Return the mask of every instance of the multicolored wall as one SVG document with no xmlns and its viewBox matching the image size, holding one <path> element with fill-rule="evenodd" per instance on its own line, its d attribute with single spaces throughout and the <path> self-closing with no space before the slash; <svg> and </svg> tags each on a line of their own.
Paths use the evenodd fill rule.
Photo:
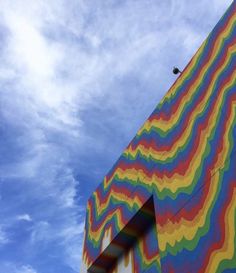
<svg viewBox="0 0 236 273">
<path fill-rule="evenodd" d="M 153 112 L 88 201 L 84 243 L 82 273 L 89 272 L 128 272 L 132 273 L 147 272 L 173 272 L 182 273 L 207 272 L 211 273 L 218 272 L 236 273 L 236 0 L 235 0 L 163 99 Z"/>
</svg>

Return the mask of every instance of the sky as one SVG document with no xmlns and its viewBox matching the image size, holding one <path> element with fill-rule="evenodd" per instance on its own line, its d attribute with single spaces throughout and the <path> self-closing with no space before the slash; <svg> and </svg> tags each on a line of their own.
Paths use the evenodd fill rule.
<svg viewBox="0 0 236 273">
<path fill-rule="evenodd" d="M 87 200 L 148 116 L 174 82 L 177 76 L 172 74 L 173 65 L 183 69 L 230 4 L 232 0 L 200 0 L 196 1 L 182 0 L 61 0 L 0 0 L 0 273 L 72 273 L 79 272 L 81 259 L 84 223 Z"/>
</svg>

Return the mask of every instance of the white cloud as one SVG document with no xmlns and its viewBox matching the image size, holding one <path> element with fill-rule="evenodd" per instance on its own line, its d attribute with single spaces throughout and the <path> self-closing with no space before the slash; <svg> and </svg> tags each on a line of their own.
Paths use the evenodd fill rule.
<svg viewBox="0 0 236 273">
<path fill-rule="evenodd" d="M 61 128 L 64 126 L 78 127 L 79 121 L 75 120 L 73 111 L 74 107 L 74 95 L 69 83 L 61 81 L 57 74 L 62 66 L 62 62 L 65 57 L 64 47 L 56 42 L 50 41 L 43 33 L 42 29 L 48 18 L 44 16 L 40 20 L 39 13 L 46 9 L 42 1 L 35 4 L 27 2 L 24 5 L 21 1 L 17 1 L 13 8 L 10 1 L 6 1 L 3 5 L 2 13 L 3 23 L 8 30 L 8 35 L 6 41 L 6 46 L 2 53 L 3 64 L 0 68 L 4 72 L 3 76 L 5 80 L 9 79 L 17 81 L 17 85 L 10 91 L 13 95 L 21 100 L 21 107 L 27 107 L 29 103 L 30 106 L 24 114 L 31 115 L 33 110 L 37 123 L 43 123 L 43 127 Z M 40 10 L 35 14 L 36 7 Z"/>
<path fill-rule="evenodd" d="M 10 47 L 9 50 L 13 55 L 13 60 L 11 60 L 15 65 L 18 64 L 19 68 L 24 70 L 24 72 L 29 73 L 28 77 L 32 76 L 36 78 L 45 79 L 49 78 L 53 76 L 55 66 L 55 62 L 58 56 L 54 56 L 58 53 L 51 48 L 42 35 L 32 24 L 22 16 L 18 16 L 15 14 L 8 14 L 7 23 L 11 34 L 9 43 Z"/>
<path fill-rule="evenodd" d="M 184 66 L 222 14 L 231 1 L 191 1 L 183 0 L 151 1 L 96 1 L 96 4 L 88 1 L 55 1 L 5 0 L 0 2 L 0 24 L 5 30 L 0 48 L 0 112 L 2 121 L 13 136 L 12 158 L 1 166 L 0 177 L 4 179 L 24 180 L 32 184 L 27 191 L 22 189 L 21 203 L 28 194 L 37 200 L 39 209 L 29 214 L 18 214 L 18 220 L 32 221 L 32 225 L 29 248 L 37 250 L 38 245 L 58 240 L 63 247 L 66 262 L 77 272 L 81 255 L 84 221 L 81 216 L 84 211 L 78 204 L 77 187 L 82 188 L 88 185 L 79 184 L 76 177 L 76 160 L 80 160 L 80 156 L 74 150 L 89 147 L 91 153 L 97 151 L 102 155 L 107 148 L 107 143 L 100 141 L 95 132 L 89 135 L 84 130 L 85 125 L 81 112 L 95 106 L 99 109 L 109 108 L 113 125 L 119 120 L 123 120 L 122 125 L 128 133 L 133 122 L 139 124 L 140 120 L 134 120 L 134 115 L 143 115 L 145 106 L 149 112 L 150 101 L 158 100 L 173 81 L 170 71 L 173 65 Z M 136 83 L 136 91 L 131 91 L 127 85 L 120 90 L 115 88 L 128 76 L 141 81 Z M 25 265 L 20 267 L 18 273 L 36 273 L 32 267 Z M 5 245 L 8 241 L 6 232 L 0 229 L 0 245 Z M 149 92 L 142 85 L 153 85 L 153 90 Z M 96 121 L 102 128 L 102 119 Z"/>
<path fill-rule="evenodd" d="M 29 222 L 33 221 L 32 220 L 31 216 L 28 214 L 21 214 L 23 215 L 18 215 L 17 218 L 17 220 L 20 220 L 21 222 L 21 220 Z"/>
<path fill-rule="evenodd" d="M 59 236 L 62 236 L 60 237 L 65 238 L 66 241 L 74 238 L 74 236 L 77 236 L 83 234 L 84 230 L 84 224 L 86 223 L 82 222 L 79 224 L 65 227 L 60 233 Z"/>
<path fill-rule="evenodd" d="M 186 19 L 190 13 L 192 21 L 195 15 L 202 17 L 198 10 L 202 10 L 205 5 L 204 13 L 209 12 L 207 8 L 210 4 L 203 0 L 193 4 L 187 2 L 170 0 L 163 4 L 155 1 L 141 2 L 128 1 L 115 8 L 98 1 L 90 26 L 85 28 L 92 6 L 88 3 L 81 1 L 68 3 L 64 1 L 50 1 L 50 3 L 43 1 L 17 1 L 7 1 L 1 3 L 2 22 L 9 31 L 2 57 L 4 61 L 0 69 L 4 72 L 2 76 L 5 80 L 14 78 L 17 82 L 17 87 L 12 95 L 19 97 L 22 107 L 30 109 L 26 114 L 35 116 L 36 124 L 45 128 L 58 129 L 64 129 L 68 134 L 79 135 L 82 123 L 79 112 L 92 102 L 96 96 L 104 96 L 106 92 L 112 92 L 108 87 L 117 76 L 121 77 L 134 69 L 142 71 L 142 67 L 137 65 L 148 55 L 156 56 L 162 61 L 164 49 L 168 55 L 168 47 L 172 48 L 173 43 L 178 44 L 179 50 L 176 54 L 182 54 L 187 49 L 188 55 L 186 61 L 200 44 L 204 37 L 203 32 L 199 33 Z M 227 4 L 215 0 L 214 8 L 219 14 Z M 172 22 L 169 18 L 174 18 Z M 199 19 L 195 24 L 199 23 Z M 63 33 L 59 32 L 63 29 Z"/>
<path fill-rule="evenodd" d="M 0 247 L 10 242 L 10 241 L 6 233 L 2 227 L 0 227 Z"/>
<path fill-rule="evenodd" d="M 35 269 L 28 265 L 23 265 L 21 268 L 17 269 L 16 269 L 15 273 L 37 273 L 37 271 Z"/>
<path fill-rule="evenodd" d="M 30 265 L 18 265 L 10 262 L 6 262 L 4 263 L 0 262 L 0 267 L 1 273 L 5 272 L 10 273 L 39 273 Z"/>
<path fill-rule="evenodd" d="M 45 243 L 49 242 L 52 238 L 52 235 L 55 238 L 53 233 L 50 232 L 51 230 L 50 224 L 46 221 L 39 221 L 41 222 L 36 223 L 33 228 L 31 235 L 31 239 L 32 243 L 45 242 Z"/>
</svg>

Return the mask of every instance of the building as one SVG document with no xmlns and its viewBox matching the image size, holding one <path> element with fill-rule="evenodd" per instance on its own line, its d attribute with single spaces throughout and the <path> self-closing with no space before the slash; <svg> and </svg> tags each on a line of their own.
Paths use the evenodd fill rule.
<svg viewBox="0 0 236 273">
<path fill-rule="evenodd" d="M 88 201 L 84 243 L 82 273 L 89 272 L 99 273 L 114 272 L 118 273 L 163 272 L 191 273 L 196 272 L 223 272 L 236 273 L 236 0 L 230 7 L 162 100 L 141 128 Z"/>
</svg>

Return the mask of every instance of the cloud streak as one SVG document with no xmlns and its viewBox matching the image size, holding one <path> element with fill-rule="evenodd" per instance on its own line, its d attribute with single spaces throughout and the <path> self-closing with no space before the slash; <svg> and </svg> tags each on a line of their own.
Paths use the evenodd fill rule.
<svg viewBox="0 0 236 273">
<path fill-rule="evenodd" d="M 151 1 L 98 1 L 94 2 L 81 0 L 37 1 L 7 0 L 0 3 L 0 136 L 0 150 L 0 185 L 1 199 L 0 214 L 3 226 L 0 230 L 0 267 L 7 272 L 42 273 L 51 268 L 52 272 L 78 272 L 81 254 L 85 208 L 85 201 L 147 116 L 175 79 L 170 71 L 175 64 L 183 68 L 231 1 L 210 1 L 203 0 L 192 2 L 185 0 Z"/>
</svg>

